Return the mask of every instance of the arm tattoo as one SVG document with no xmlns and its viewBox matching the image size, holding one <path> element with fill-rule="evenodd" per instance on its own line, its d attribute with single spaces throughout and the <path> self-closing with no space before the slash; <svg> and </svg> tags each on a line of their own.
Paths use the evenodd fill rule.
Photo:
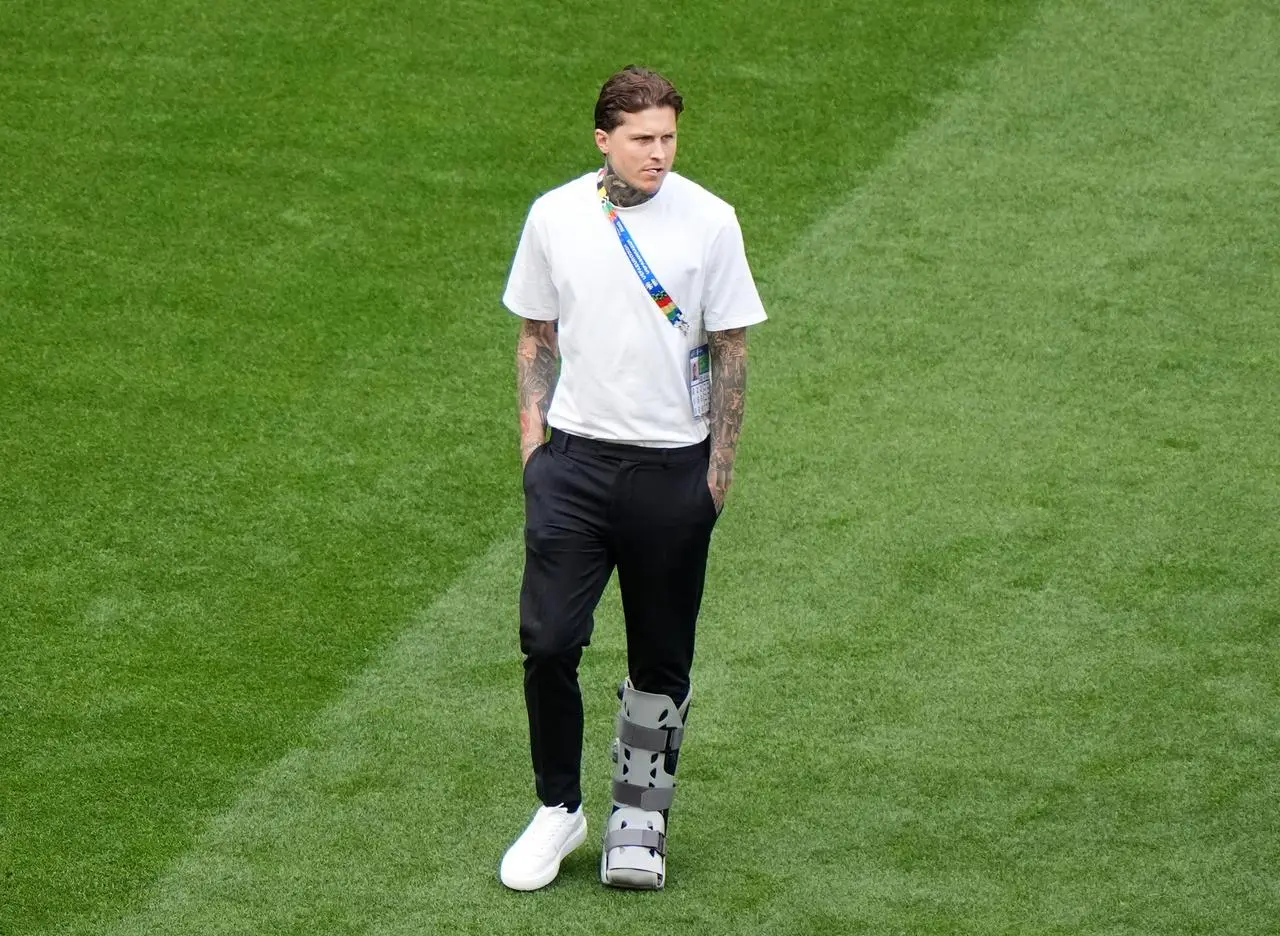
<svg viewBox="0 0 1280 936">
<path fill-rule="evenodd" d="M 557 382 L 558 342 L 555 322 L 524 320 L 517 343 L 517 386 L 522 455 L 527 456 L 531 450 L 544 441 L 547 429 L 547 415 Z"/>
<path fill-rule="evenodd" d="M 645 192 L 632 186 L 615 173 L 614 168 L 606 162 L 606 174 L 604 180 L 605 189 L 611 203 L 616 207 L 633 207 L 643 203 L 653 197 L 651 193 Z"/>
<path fill-rule="evenodd" d="M 709 475 L 708 481 L 714 492 L 718 491 L 721 499 L 732 483 L 737 444 L 744 417 L 747 365 L 746 328 L 708 332 L 711 373 L 711 390 L 709 420 L 711 447 Z"/>
</svg>

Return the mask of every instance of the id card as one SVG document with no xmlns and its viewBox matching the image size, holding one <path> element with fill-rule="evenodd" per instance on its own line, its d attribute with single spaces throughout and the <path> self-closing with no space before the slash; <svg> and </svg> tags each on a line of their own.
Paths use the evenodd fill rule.
<svg viewBox="0 0 1280 936">
<path fill-rule="evenodd" d="M 709 345 L 703 344 L 689 352 L 689 390 L 694 418 L 705 417 L 709 412 L 711 381 L 709 358 Z"/>
</svg>

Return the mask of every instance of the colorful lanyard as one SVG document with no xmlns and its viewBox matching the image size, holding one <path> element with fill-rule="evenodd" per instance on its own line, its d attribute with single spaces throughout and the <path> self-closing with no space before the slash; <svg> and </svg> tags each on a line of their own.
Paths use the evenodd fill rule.
<svg viewBox="0 0 1280 936">
<path fill-rule="evenodd" d="M 623 248 L 638 276 L 660 311 L 672 325 L 686 334 L 689 326 L 678 306 L 661 285 L 644 259 L 637 245 L 619 215 L 615 207 L 609 201 L 604 182 L 606 170 L 602 168 L 597 177 L 597 187 L 603 210 L 613 226 Z"/>
</svg>

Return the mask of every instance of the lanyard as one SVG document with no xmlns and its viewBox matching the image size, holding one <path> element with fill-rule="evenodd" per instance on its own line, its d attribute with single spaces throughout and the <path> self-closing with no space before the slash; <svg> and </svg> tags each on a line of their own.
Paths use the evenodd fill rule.
<svg viewBox="0 0 1280 936">
<path fill-rule="evenodd" d="M 597 177 L 597 188 L 603 210 L 613 226 L 621 244 L 637 275 L 660 311 L 673 326 L 680 330 L 682 334 L 687 334 L 689 325 L 678 306 L 661 285 L 644 259 L 638 247 L 615 208 L 608 199 L 604 183 L 606 169 L 602 168 Z"/>
</svg>

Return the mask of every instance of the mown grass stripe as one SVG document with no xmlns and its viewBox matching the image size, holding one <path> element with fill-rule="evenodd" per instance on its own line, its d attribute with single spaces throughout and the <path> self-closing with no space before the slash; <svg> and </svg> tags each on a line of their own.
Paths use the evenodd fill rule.
<svg viewBox="0 0 1280 936">
<path fill-rule="evenodd" d="M 804 242 L 796 261 L 774 278 L 776 325 L 756 342 L 758 370 L 740 500 L 723 541 L 758 544 L 757 553 L 718 563 L 717 595 L 704 622 L 700 685 L 725 699 L 722 737 L 702 738 L 717 779 L 748 769 L 753 779 L 716 796 L 705 838 L 771 857 L 755 874 L 776 918 L 758 931 L 974 932 L 1258 932 L 1275 916 L 1280 894 L 1258 873 L 1277 858 L 1277 747 L 1280 568 L 1280 444 L 1260 428 L 1280 417 L 1280 319 L 1276 315 L 1279 177 L 1267 139 L 1277 76 L 1275 11 L 1260 3 L 1162 7 L 1156 4 L 1049 4 L 1038 27 L 998 58 Z M 780 824 L 740 822 L 763 801 L 783 805 Z M 768 748 L 764 762 L 749 759 L 753 743 Z"/>
</svg>

